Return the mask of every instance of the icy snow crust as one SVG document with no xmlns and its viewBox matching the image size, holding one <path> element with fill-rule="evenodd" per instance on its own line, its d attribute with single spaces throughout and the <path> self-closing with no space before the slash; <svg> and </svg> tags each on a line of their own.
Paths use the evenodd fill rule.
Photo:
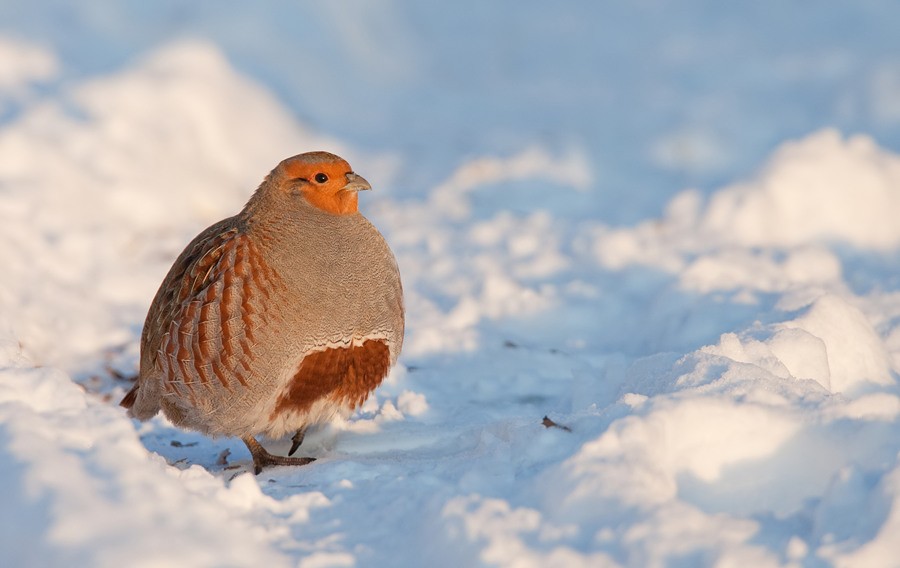
<svg viewBox="0 0 900 568">
<path fill-rule="evenodd" d="M 124 69 L 63 85 L 55 93 L 39 95 L 36 85 L 59 72 L 55 55 L 36 45 L 6 38 L 0 44 L 0 63 L 25 53 L 31 65 L 0 65 L 0 99 L 20 109 L 0 127 L 0 258 L 5 272 L 0 294 L 0 480 L 6 492 L 0 512 L 0 564 L 7 566 L 669 566 L 892 566 L 900 559 L 900 396 L 900 295 L 896 273 L 900 228 L 900 158 L 866 137 L 825 130 L 779 145 L 755 173 L 706 194 L 687 189 L 671 199 L 660 217 L 617 228 L 589 218 L 572 223 L 555 203 L 593 191 L 598 169 L 584 151 L 533 147 L 461 160 L 455 170 L 426 189 L 404 196 L 404 172 L 417 168 L 400 156 L 365 152 L 303 126 L 265 88 L 236 72 L 212 43 L 179 41 L 151 52 Z M 275 468 L 253 477 L 242 443 L 181 432 L 161 418 L 134 424 L 116 404 L 129 385 L 111 372 L 134 373 L 142 320 L 157 285 L 182 246 L 202 228 L 238 210 L 266 171 L 288 154 L 315 148 L 344 154 L 377 188 L 361 204 L 396 251 L 407 293 L 408 333 L 401 363 L 355 418 L 310 433 L 302 451 L 319 459 L 305 468 Z M 551 188 L 554 197 L 504 208 L 522 186 Z M 569 430 L 541 425 L 545 415 Z"/>
</svg>

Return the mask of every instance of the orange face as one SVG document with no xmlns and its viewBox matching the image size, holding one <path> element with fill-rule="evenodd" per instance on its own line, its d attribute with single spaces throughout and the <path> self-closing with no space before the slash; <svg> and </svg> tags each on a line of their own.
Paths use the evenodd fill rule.
<svg viewBox="0 0 900 568">
<path fill-rule="evenodd" d="M 286 181 L 291 187 L 299 189 L 304 198 L 312 205 L 324 211 L 338 215 L 350 214 L 358 211 L 358 191 L 371 188 L 367 181 L 353 172 L 347 162 L 335 155 L 324 152 L 315 152 L 296 156 L 283 163 Z"/>
</svg>

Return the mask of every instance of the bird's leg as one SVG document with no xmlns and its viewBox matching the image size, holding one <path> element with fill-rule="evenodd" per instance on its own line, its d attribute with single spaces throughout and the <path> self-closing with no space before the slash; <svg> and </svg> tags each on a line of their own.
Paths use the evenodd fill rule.
<svg viewBox="0 0 900 568">
<path fill-rule="evenodd" d="M 300 446 L 304 439 L 307 428 L 305 425 L 296 431 L 298 432 L 293 435 L 292 440 L 292 444 L 287 456 L 292 456 Z"/>
<path fill-rule="evenodd" d="M 251 436 L 243 436 L 242 440 L 248 448 L 253 458 L 254 466 L 254 472 L 258 475 L 265 467 L 281 465 L 292 466 L 299 466 L 308 464 L 315 460 L 315 458 L 303 457 L 287 457 L 270 454 L 256 439 Z"/>
</svg>

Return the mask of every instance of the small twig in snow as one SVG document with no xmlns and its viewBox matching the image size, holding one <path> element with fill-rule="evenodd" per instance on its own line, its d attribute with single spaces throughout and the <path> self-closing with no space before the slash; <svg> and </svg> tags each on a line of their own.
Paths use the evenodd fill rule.
<svg viewBox="0 0 900 568">
<path fill-rule="evenodd" d="M 216 464 L 222 466 L 228 466 L 228 457 L 230 454 L 230 449 L 226 449 L 221 452 L 218 457 Z"/>
<path fill-rule="evenodd" d="M 553 427 L 561 429 L 568 432 L 572 431 L 570 427 L 563 425 L 557 423 L 551 419 L 547 416 L 544 416 L 542 423 L 547 429 Z"/>
</svg>

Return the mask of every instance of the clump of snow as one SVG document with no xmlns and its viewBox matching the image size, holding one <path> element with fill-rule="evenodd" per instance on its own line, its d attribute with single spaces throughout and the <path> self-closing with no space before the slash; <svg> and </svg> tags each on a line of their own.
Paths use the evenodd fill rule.
<svg viewBox="0 0 900 568">
<path fill-rule="evenodd" d="M 478 158 L 461 165 L 449 178 L 435 187 L 432 192 L 432 203 L 443 210 L 444 214 L 456 219 L 466 218 L 471 212 L 471 205 L 465 196 L 478 188 L 503 182 L 522 180 L 544 180 L 584 191 L 590 184 L 593 177 L 585 156 L 580 152 L 573 150 L 560 157 L 553 156 L 540 147 L 531 147 L 513 156 L 506 158 Z M 514 193 L 509 199 L 515 199 Z"/>
<path fill-rule="evenodd" d="M 824 130 L 798 142 L 786 144 L 774 154 L 756 179 L 723 189 L 711 198 L 701 223 L 703 231 L 720 235 L 727 240 L 745 246 L 792 246 L 805 243 L 834 241 L 845 242 L 864 249 L 890 249 L 900 244 L 900 229 L 893 221 L 900 206 L 900 158 L 883 150 L 870 137 L 859 135 L 845 139 L 835 130 Z"/>
<path fill-rule="evenodd" d="M 882 341 L 864 314 L 845 300 L 835 295 L 825 295 L 813 303 L 803 316 L 783 324 L 785 330 L 801 329 L 821 341 L 827 354 L 827 369 L 822 369 L 822 374 L 827 370 L 830 380 L 831 389 L 836 392 L 847 392 L 862 383 L 889 385 L 895 384 L 887 351 Z M 792 346 L 783 337 L 779 348 L 789 356 Z M 806 364 L 801 360 L 795 360 L 793 367 Z M 807 341 L 805 336 L 799 342 Z M 804 359 L 795 355 L 795 359 Z M 809 373 L 815 376 L 815 370 Z M 802 348 L 797 355 L 803 353 Z"/>
<path fill-rule="evenodd" d="M 681 284 L 687 289 L 702 293 L 707 293 L 717 290 L 732 290 L 751 285 L 758 292 L 776 292 L 792 286 L 825 283 L 836 283 L 840 281 L 842 269 L 839 259 L 827 249 L 814 246 L 805 246 L 785 252 L 782 259 L 772 251 L 763 251 L 731 247 L 700 256 L 689 263 L 681 273 Z"/>
<path fill-rule="evenodd" d="M 407 415 L 414 416 L 419 416 L 427 412 L 429 407 L 426 398 L 423 394 L 407 390 L 398 396 L 397 406 L 400 412 Z"/>
<path fill-rule="evenodd" d="M 7 37 L 0 36 L 0 105 L 7 98 L 19 98 L 27 94 L 29 85 L 50 80 L 58 75 L 60 64 L 54 53 L 37 44 Z"/>
<path fill-rule="evenodd" d="M 770 336 L 762 340 L 752 337 L 742 339 L 732 333 L 724 334 L 718 345 L 702 349 L 702 351 L 727 357 L 735 361 L 756 364 L 779 377 L 815 380 L 824 388 L 833 392 L 850 392 L 864 385 L 894 385 L 890 359 L 882 341 L 862 312 L 837 295 L 827 294 L 814 301 L 799 317 L 769 326 L 764 333 Z M 757 329 L 754 335 L 759 336 L 761 331 Z"/>
</svg>

